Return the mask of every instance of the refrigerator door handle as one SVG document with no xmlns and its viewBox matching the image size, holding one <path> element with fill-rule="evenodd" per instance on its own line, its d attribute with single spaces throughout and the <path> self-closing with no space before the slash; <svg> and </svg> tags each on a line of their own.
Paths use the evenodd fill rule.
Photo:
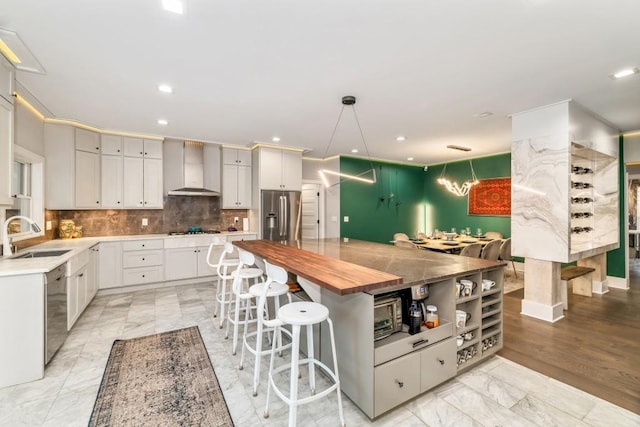
<svg viewBox="0 0 640 427">
<path fill-rule="evenodd" d="M 283 222 L 285 227 L 281 230 L 281 237 L 285 238 L 288 236 L 290 223 L 289 225 L 289 208 L 288 203 L 289 201 L 288 196 L 282 196 L 283 202 L 283 212 L 284 220 Z"/>
<path fill-rule="evenodd" d="M 280 209 L 279 216 L 279 236 L 281 237 L 283 236 L 286 222 L 285 213 L 285 205 L 284 196 L 280 195 L 282 196 L 279 196 L 279 211 Z"/>
</svg>

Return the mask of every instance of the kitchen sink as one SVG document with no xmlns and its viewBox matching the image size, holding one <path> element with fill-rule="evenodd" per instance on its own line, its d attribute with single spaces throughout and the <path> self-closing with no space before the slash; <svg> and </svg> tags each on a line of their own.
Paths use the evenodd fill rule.
<svg viewBox="0 0 640 427">
<path fill-rule="evenodd" d="M 14 259 L 33 258 L 48 257 L 55 257 L 60 256 L 70 251 L 71 250 L 44 250 L 40 251 L 31 251 L 11 257 Z"/>
</svg>

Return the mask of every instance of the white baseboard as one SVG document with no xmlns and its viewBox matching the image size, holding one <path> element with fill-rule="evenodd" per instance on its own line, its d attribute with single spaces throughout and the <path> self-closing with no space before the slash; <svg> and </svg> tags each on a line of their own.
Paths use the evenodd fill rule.
<svg viewBox="0 0 640 427">
<path fill-rule="evenodd" d="M 611 288 L 626 290 L 629 290 L 629 282 L 628 278 L 623 278 L 611 276 L 607 276 L 608 287 Z"/>
<path fill-rule="evenodd" d="M 522 299 L 521 314 L 525 315 L 553 323 L 564 318 L 563 309 L 563 303 L 561 302 L 552 306 L 546 305 L 533 301 Z"/>
</svg>

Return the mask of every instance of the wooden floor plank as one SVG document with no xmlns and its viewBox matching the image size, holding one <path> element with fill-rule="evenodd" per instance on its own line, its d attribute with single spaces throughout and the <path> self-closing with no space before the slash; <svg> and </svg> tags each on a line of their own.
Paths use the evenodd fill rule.
<svg viewBox="0 0 640 427">
<path fill-rule="evenodd" d="M 565 318 L 553 324 L 519 314 L 524 293 L 522 289 L 506 294 L 504 300 L 504 347 L 498 354 L 508 359 L 639 414 L 640 410 L 640 272 L 632 281 L 630 291 L 611 289 L 609 293 L 591 297 L 569 294 L 569 310 L 565 312 Z"/>
</svg>

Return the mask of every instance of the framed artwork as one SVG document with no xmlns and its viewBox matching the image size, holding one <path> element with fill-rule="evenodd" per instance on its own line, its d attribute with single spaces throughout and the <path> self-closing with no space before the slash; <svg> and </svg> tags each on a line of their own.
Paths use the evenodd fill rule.
<svg viewBox="0 0 640 427">
<path fill-rule="evenodd" d="M 468 195 L 468 215 L 474 215 L 497 216 L 511 216 L 511 178 L 496 178 L 480 180 L 479 183 L 471 188 Z"/>
</svg>

